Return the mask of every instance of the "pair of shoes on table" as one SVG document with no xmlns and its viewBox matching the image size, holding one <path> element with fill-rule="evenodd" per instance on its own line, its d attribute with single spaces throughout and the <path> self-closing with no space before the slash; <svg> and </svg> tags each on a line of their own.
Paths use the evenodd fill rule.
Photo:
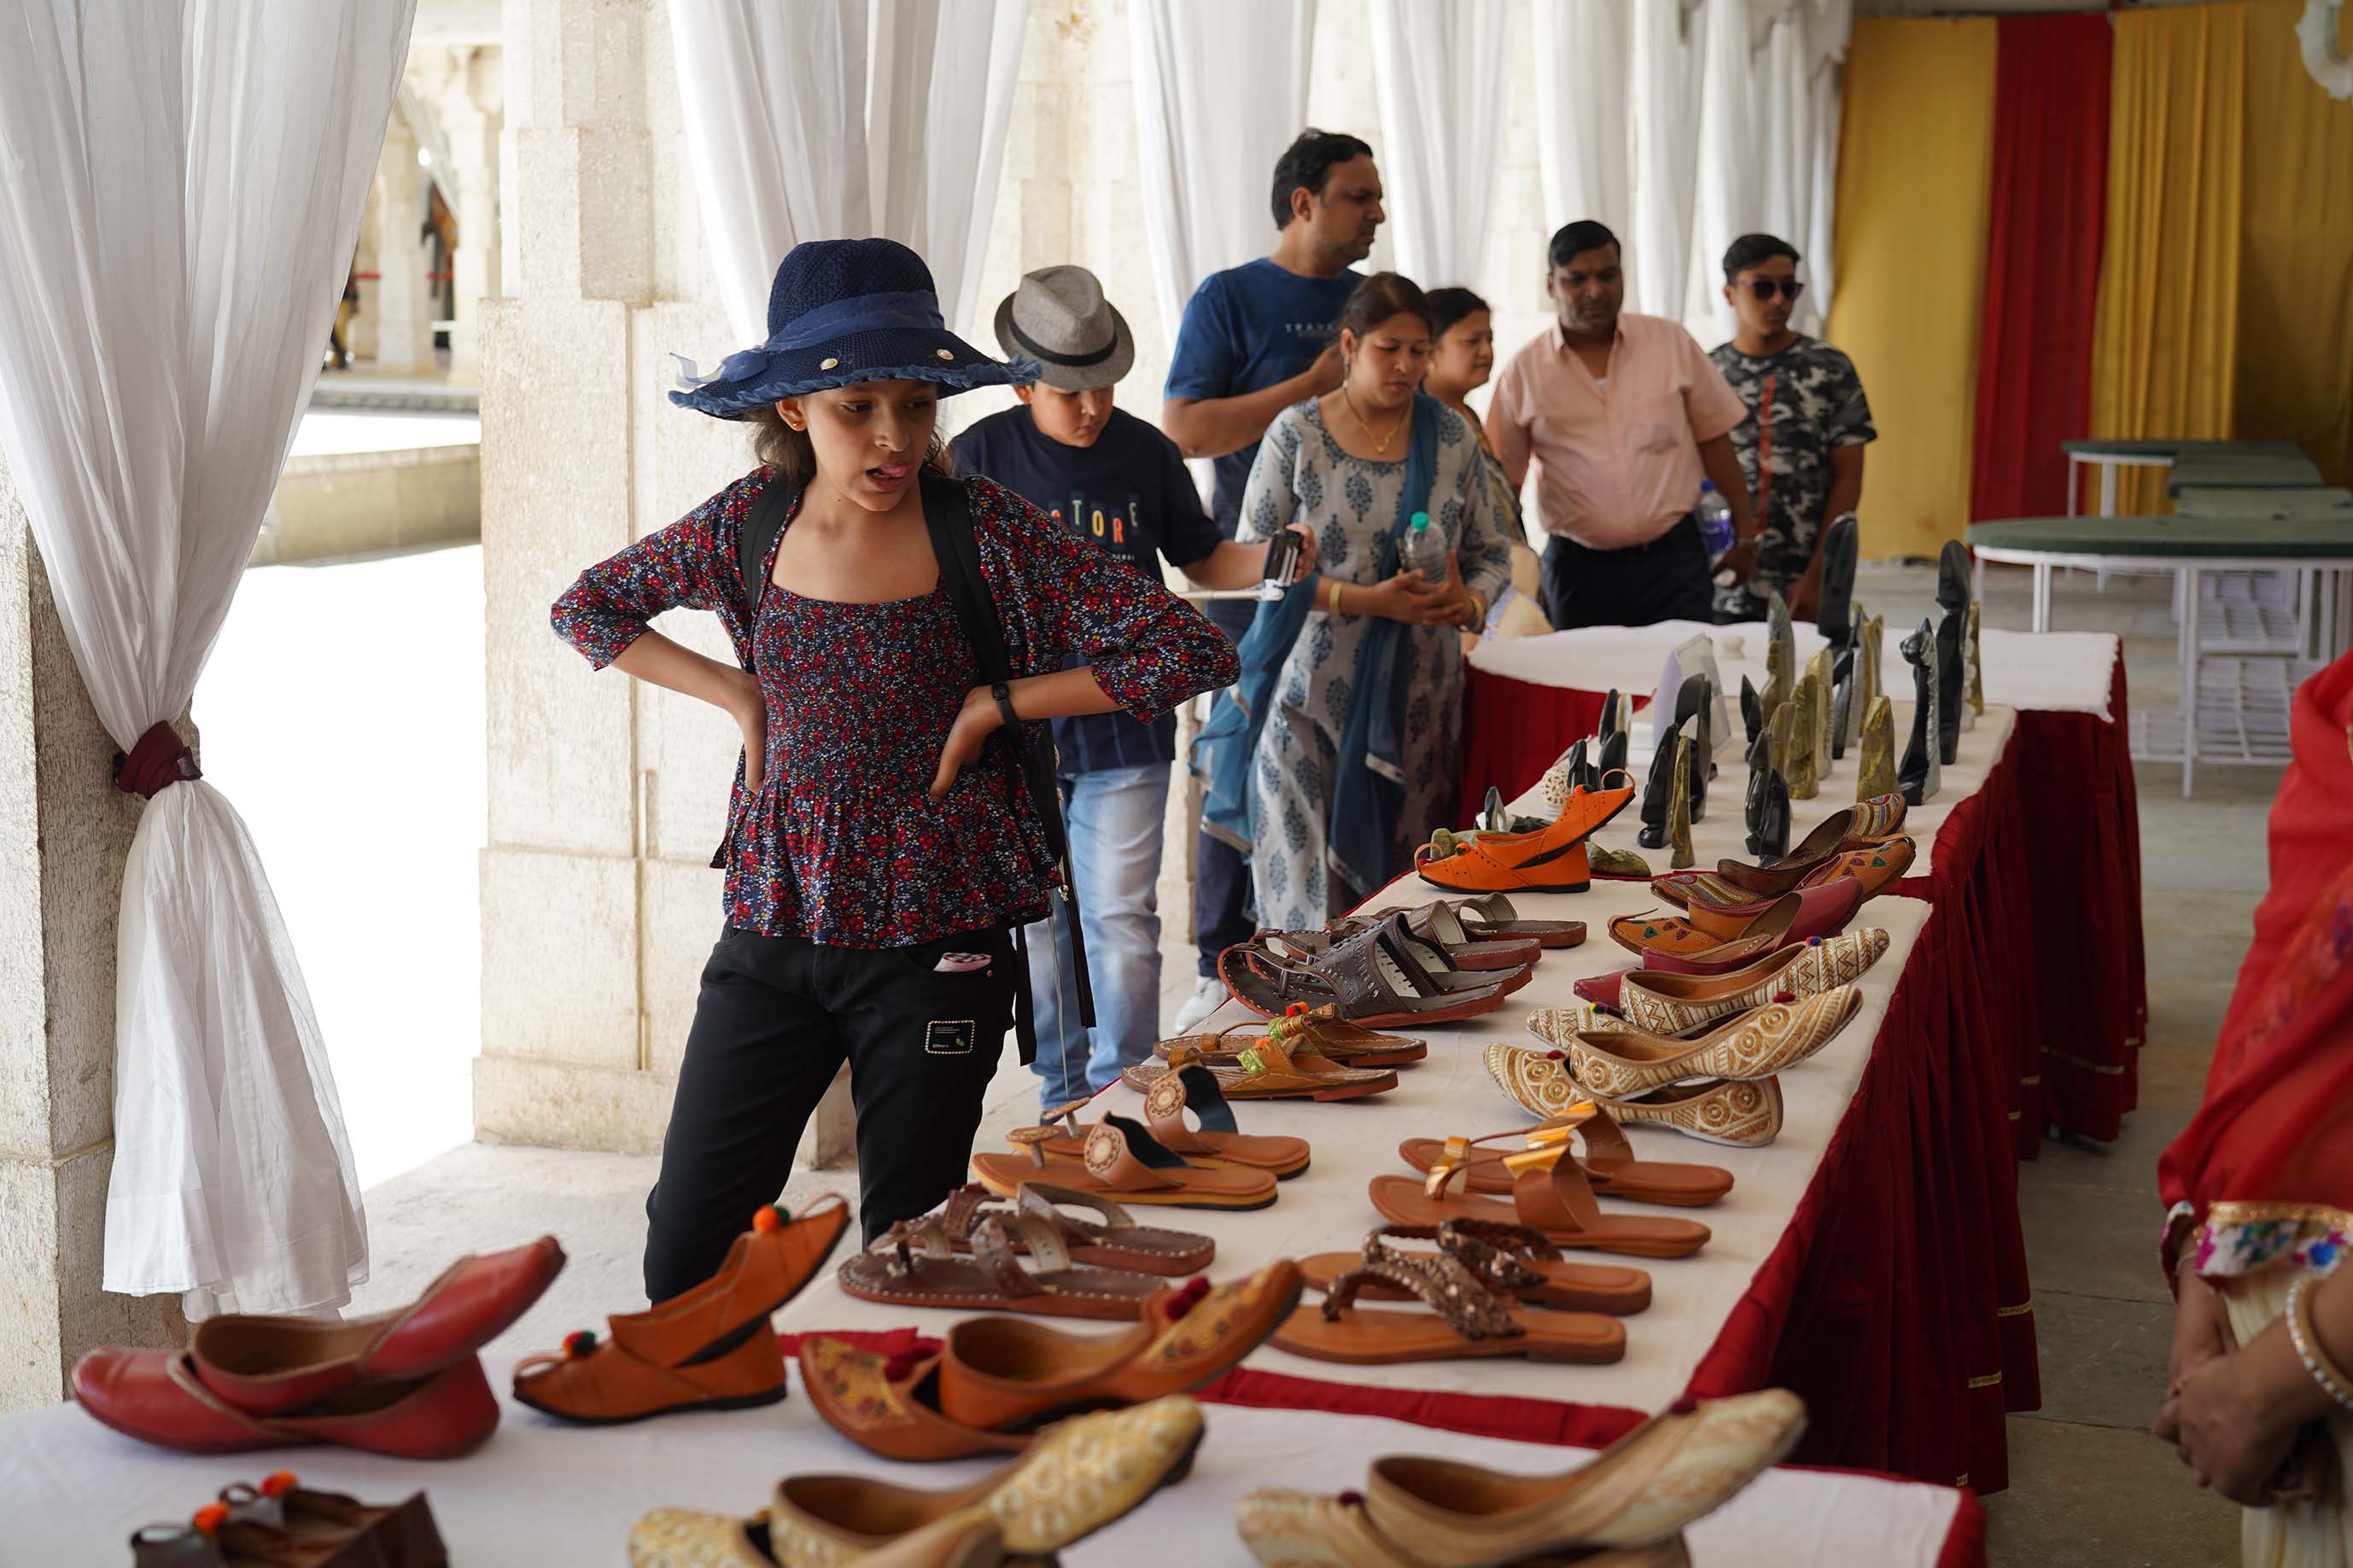
<svg viewBox="0 0 2353 1568">
<path fill-rule="evenodd" d="M 1302 1138 L 1240 1133 L 1214 1071 L 1187 1062 L 1180 1071 L 1165 1071 L 1145 1094 L 1145 1122 L 1112 1112 L 1089 1128 L 1077 1120 L 1089 1100 L 1074 1100 L 1049 1110 L 1036 1126 L 1012 1130 L 1008 1138 L 1023 1152 L 976 1154 L 971 1167 L 979 1184 L 1000 1197 L 1015 1197 L 1025 1184 L 1050 1182 L 1075 1195 L 1135 1205 L 1250 1210 L 1274 1202 L 1277 1182 L 1306 1168 L 1311 1150 Z M 1188 1108 L 1201 1119 L 1198 1131 L 1185 1120 Z"/>
<path fill-rule="evenodd" d="M 1121 1074 L 1125 1084 L 1148 1093 L 1173 1074 L 1208 1074 L 1208 1083 L 1225 1100 L 1305 1099 L 1333 1100 L 1361 1098 L 1395 1089 L 1398 1080 L 1395 1071 L 1387 1068 L 1343 1066 L 1284 1030 L 1278 1018 L 1268 1034 L 1229 1056 L 1211 1054 L 1195 1046 L 1175 1045 L 1166 1058 L 1128 1065 Z"/>
<path fill-rule="evenodd" d="M 237 1482 L 221 1489 L 217 1500 L 197 1509 L 187 1525 L 147 1525 L 132 1534 L 132 1568 L 444 1568 L 448 1557 L 424 1493 L 418 1491 L 398 1505 L 373 1507 L 343 1494 L 302 1488 L 294 1473 L 281 1470 L 266 1477 L 258 1488 Z"/>
<path fill-rule="evenodd" d="M 630 1568 L 993 1568 L 1007 1557 L 1042 1560 L 1114 1522 L 1187 1474 L 1204 1432 L 1203 1415 L 1190 1396 L 1175 1394 L 1129 1407 L 1072 1417 L 1050 1426 L 1023 1456 L 971 1485 L 945 1490 L 913 1489 L 874 1478 L 847 1475 L 800 1475 L 780 1480 L 765 1514 L 749 1519 L 676 1509 L 657 1510 L 639 1519 L 630 1536 Z"/>
<path fill-rule="evenodd" d="M 1181 1231 L 1138 1226 L 1115 1203 L 1054 1185 L 1024 1183 L 1013 1208 L 992 1206 L 993 1194 L 980 1184 L 966 1184 L 933 1215 L 894 1225 L 882 1238 L 842 1265 L 837 1275 L 846 1294 L 887 1304 L 1134 1321 L 1141 1318 L 1151 1297 L 1171 1288 L 1170 1277 L 1196 1273 L 1215 1256 L 1211 1238 Z M 1092 1210 L 1101 1220 L 1087 1220 L 1064 1213 L 1064 1206 Z"/>
<path fill-rule="evenodd" d="M 1776 1000 L 1796 1000 L 1854 982 L 1883 957 L 1890 942 L 1886 929 L 1870 926 L 1780 949 L 1739 967 L 1716 973 L 1696 973 L 1640 968 L 1578 981 L 1574 989 L 1585 1001 L 1575 1006 L 1537 1010 L 1529 1016 L 1529 1029 L 1550 1043 L 1562 1046 L 1575 1031 L 1627 1027 L 1660 1036 L 1685 1036 Z"/>
<path fill-rule="evenodd" d="M 1234 1066 L 1242 1053 L 1271 1038 L 1292 1051 L 1306 1050 L 1345 1067 L 1390 1068 L 1423 1059 L 1428 1054 L 1427 1041 L 1371 1031 L 1341 1017 L 1336 1003 L 1311 1008 L 1303 1003 L 1293 1003 L 1282 1016 L 1269 1021 L 1262 1030 L 1252 1034 L 1250 1021 L 1239 1022 L 1213 1034 L 1184 1036 L 1154 1043 L 1153 1055 L 1165 1060 L 1187 1048 L 1197 1052 L 1211 1066 Z"/>
<path fill-rule="evenodd" d="M 1243 1497 L 1236 1520 L 1240 1534 L 1265 1568 L 1482 1568 L 1521 1563 L 1576 1563 L 1580 1568 L 1687 1568 L 1682 1531 L 1727 1501 L 1793 1449 L 1805 1427 L 1805 1406 L 1788 1390 L 1772 1389 L 1706 1402 L 1680 1401 L 1577 1468 L 1551 1477 L 1532 1477 L 1431 1458 L 1388 1457 L 1372 1462 L 1363 1491 L 1325 1496 L 1288 1489 L 1261 1489 Z"/>
<path fill-rule="evenodd" d="M 1262 1016 L 1281 1016 L 1296 1002 L 1312 1009 L 1333 1005 L 1342 1018 L 1372 1030 L 1457 1020 L 1493 1012 L 1528 977 L 1525 967 L 1498 972 L 1469 972 L 1453 968 L 1441 949 L 1413 935 L 1402 915 L 1392 913 L 1312 954 L 1295 946 L 1281 952 L 1261 937 L 1228 949 L 1219 957 L 1219 973 L 1235 999 Z"/>
<path fill-rule="evenodd" d="M 1752 917 L 1728 916 L 1703 927 L 1690 919 L 1652 911 L 1614 919 L 1609 929 L 1612 941 L 1640 957 L 1641 968 L 1699 974 L 1720 974 L 1810 940 L 1839 935 L 1853 919 L 1864 897 L 1861 882 L 1843 876 L 1832 881 L 1782 894 Z M 1579 981 L 1577 993 L 1593 1000 L 1589 981 Z"/>
<path fill-rule="evenodd" d="M 460 1259 L 398 1312 L 351 1321 L 228 1313 L 196 1324 L 186 1352 L 106 1347 L 85 1353 L 73 1369 L 74 1394 L 86 1413 L 121 1433 L 167 1448 L 203 1455 L 322 1443 L 406 1458 L 447 1458 L 467 1452 L 487 1439 L 498 1423 L 498 1406 L 475 1352 L 528 1310 L 561 1269 L 565 1258 L 553 1237 L 522 1247 Z"/>
<path fill-rule="evenodd" d="M 885 1458 L 925 1461 L 1025 1451 L 1054 1421 L 1088 1411 L 1139 1405 L 1198 1388 L 1240 1363 L 1292 1311 L 1303 1288 L 1297 1267 L 1282 1259 L 1215 1289 L 1199 1279 L 1153 1297 L 1134 1327 L 1106 1335 L 1069 1333 L 1027 1319 L 993 1316 L 968 1318 L 953 1326 L 937 1346 L 885 1356 L 818 1333 L 803 1336 L 797 1352 L 807 1395 L 822 1417 L 840 1434 Z"/>
<path fill-rule="evenodd" d="M 584 1329 L 567 1337 L 562 1352 L 525 1358 L 514 1369 L 512 1393 L 520 1404 L 577 1426 L 617 1425 L 684 1410 L 744 1408 L 776 1403 L 787 1394 L 783 1354 L 766 1320 L 813 1279 L 849 1225 L 849 1210 L 839 1194 L 826 1193 L 796 1216 L 773 1205 L 755 1212 L 752 1229 L 738 1237 L 717 1272 L 702 1283 L 639 1312 L 608 1316 L 604 1337 Z M 743 1342 L 713 1351 L 739 1333 Z"/>
<path fill-rule="evenodd" d="M 1588 1089 L 1568 1072 L 1565 1048 L 1537 1049 L 1498 1042 L 1488 1047 L 1483 1058 L 1491 1077 L 1507 1099 L 1538 1118 L 1556 1118 L 1589 1105 L 1620 1126 L 1663 1126 L 1708 1142 L 1740 1147 L 1761 1147 L 1775 1141 L 1783 1123 L 1784 1107 L 1778 1077 L 1757 1079 L 1712 1079 L 1658 1089 L 1640 1099 L 1617 1100 Z"/>
<path fill-rule="evenodd" d="M 1630 781 L 1625 786 L 1588 790 L 1580 785 L 1569 793 L 1554 822 L 1525 835 L 1482 833 L 1467 838 L 1455 837 L 1416 852 L 1416 869 L 1425 882 L 1458 892 L 1582 892 L 1588 888 L 1592 873 L 1585 840 L 1621 811 L 1636 794 Z"/>
<path fill-rule="evenodd" d="M 1677 871 L 1652 879 L 1652 890 L 1664 900 L 1680 905 L 1703 930 L 1725 938 L 1768 908 L 1772 900 L 1788 892 L 1851 878 L 1861 883 L 1863 898 L 1875 897 L 1908 873 L 1916 857 L 1916 846 L 1909 837 L 1895 837 L 1858 847 L 1834 851 L 1814 861 L 1757 868 L 1733 859 L 1720 860 L 1715 872 Z"/>
</svg>

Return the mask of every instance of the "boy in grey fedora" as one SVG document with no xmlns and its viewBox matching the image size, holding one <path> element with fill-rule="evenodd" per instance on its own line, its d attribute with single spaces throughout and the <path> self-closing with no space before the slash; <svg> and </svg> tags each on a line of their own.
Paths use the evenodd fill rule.
<svg viewBox="0 0 2353 1568">
<path fill-rule="evenodd" d="M 1134 336 L 1092 272 L 1078 266 L 1054 266 L 1029 273 L 996 312 L 996 332 L 1006 352 L 1040 366 L 1038 384 L 1015 389 L 1024 405 L 981 420 L 953 442 L 956 472 L 987 477 L 1032 502 L 1064 528 L 1156 582 L 1162 559 L 1202 589 L 1240 589 L 1259 582 L 1267 545 L 1227 540 L 1208 515 L 1176 446 L 1154 426 L 1115 407 L 1113 387 L 1134 363 Z M 1147 1059 L 1157 1035 L 1160 965 L 1156 885 L 1176 734 L 1172 714 L 1145 724 L 1113 714 L 1055 720 L 1053 731 L 1098 1022 L 1088 1032 L 1067 1006 L 1071 954 L 1066 936 L 1058 944 L 1058 963 L 1031 965 L 1042 1102 L 1049 1106 L 1088 1096 L 1114 1080 L 1124 1066 Z M 1303 528 L 1299 575 L 1314 570 L 1314 539 Z"/>
</svg>

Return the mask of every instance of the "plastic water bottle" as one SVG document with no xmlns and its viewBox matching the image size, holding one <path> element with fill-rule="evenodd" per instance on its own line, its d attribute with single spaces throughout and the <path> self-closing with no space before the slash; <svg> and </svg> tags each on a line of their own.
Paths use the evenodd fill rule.
<svg viewBox="0 0 2353 1568">
<path fill-rule="evenodd" d="M 1415 511 L 1399 545 L 1399 563 L 1402 570 L 1419 570 L 1429 581 L 1444 583 L 1448 575 L 1447 557 L 1448 548 L 1442 534 L 1431 527 L 1427 511 Z"/>
<path fill-rule="evenodd" d="M 1711 481 L 1703 480 L 1695 511 L 1704 545 L 1712 563 L 1731 549 L 1735 540 L 1735 528 L 1727 504 Z"/>
</svg>

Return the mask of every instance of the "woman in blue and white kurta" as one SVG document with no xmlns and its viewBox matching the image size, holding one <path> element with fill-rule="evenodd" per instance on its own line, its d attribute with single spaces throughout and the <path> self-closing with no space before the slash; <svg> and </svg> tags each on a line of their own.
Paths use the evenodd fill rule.
<svg viewBox="0 0 2353 1568">
<path fill-rule="evenodd" d="M 1326 853 L 1336 751 L 1352 696 L 1350 683 L 1371 616 L 1327 613 L 1323 593 L 1289 655 L 1252 760 L 1252 872 L 1259 925 L 1282 930 L 1314 930 L 1378 888 L 1345 888 L 1330 872 Z M 1296 521 L 1311 525 L 1316 534 L 1322 579 L 1374 587 L 1380 582 L 1379 545 L 1395 525 L 1408 463 L 1359 458 L 1344 450 L 1326 427 L 1315 400 L 1284 409 L 1269 426 L 1249 480 L 1237 537 L 1245 542 L 1268 539 Z M 1403 676 L 1409 683 L 1402 733 L 1404 795 L 1383 880 L 1410 868 L 1412 851 L 1445 821 L 1454 804 L 1462 689 L 1461 633 L 1452 626 L 1407 626 Z M 1496 523 L 1475 435 L 1453 410 L 1440 408 L 1436 464 L 1427 509 L 1431 524 L 1453 552 L 1463 584 L 1486 605 L 1509 582 L 1509 542 Z"/>
</svg>

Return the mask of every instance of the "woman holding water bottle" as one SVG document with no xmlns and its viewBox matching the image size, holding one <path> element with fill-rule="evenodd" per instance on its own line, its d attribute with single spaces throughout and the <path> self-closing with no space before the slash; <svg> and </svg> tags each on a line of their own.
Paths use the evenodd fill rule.
<svg viewBox="0 0 2353 1568">
<path fill-rule="evenodd" d="M 1321 573 L 1293 590 L 1285 605 L 1265 605 L 1252 634 L 1272 699 L 1257 706 L 1258 731 L 1246 749 L 1249 848 L 1261 926 L 1314 930 L 1409 868 L 1412 847 L 1452 819 L 1462 677 L 1458 630 L 1477 628 L 1509 577 L 1509 539 L 1495 518 L 1476 435 L 1463 416 L 1418 391 L 1431 356 L 1431 312 L 1420 289 L 1403 277 L 1383 272 L 1358 285 L 1338 321 L 1345 377 L 1337 390 L 1283 410 L 1271 425 L 1249 479 L 1238 539 L 1268 540 L 1296 522 L 1312 527 Z M 1252 644 L 1243 646 L 1247 688 Z"/>
</svg>

